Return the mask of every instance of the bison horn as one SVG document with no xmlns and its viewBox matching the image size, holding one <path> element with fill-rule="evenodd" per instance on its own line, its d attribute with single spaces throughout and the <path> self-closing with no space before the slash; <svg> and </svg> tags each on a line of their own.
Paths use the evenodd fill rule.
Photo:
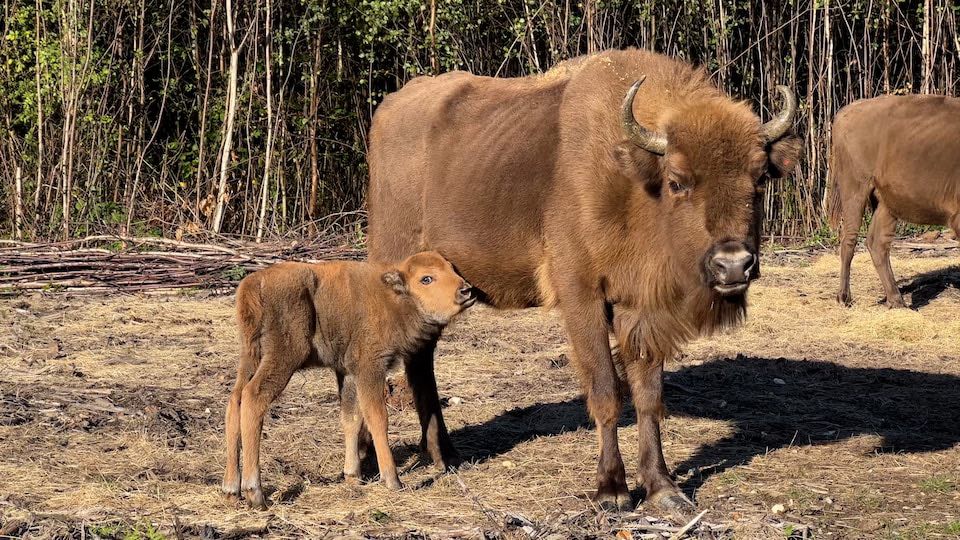
<svg viewBox="0 0 960 540">
<path fill-rule="evenodd" d="M 633 113 L 633 102 L 639 88 L 646 78 L 644 75 L 630 87 L 626 94 L 621 107 L 621 116 L 622 126 L 625 134 L 629 140 L 638 146 L 648 151 L 658 155 L 666 154 L 667 140 L 665 136 L 655 132 L 651 132 L 638 123 Z"/>
<path fill-rule="evenodd" d="M 778 84 L 777 89 L 781 95 L 784 101 L 784 107 L 777 116 L 763 125 L 761 130 L 766 142 L 773 142 L 780 139 L 789 131 L 792 126 L 797 109 L 797 102 L 794 93 L 788 87 Z"/>
</svg>

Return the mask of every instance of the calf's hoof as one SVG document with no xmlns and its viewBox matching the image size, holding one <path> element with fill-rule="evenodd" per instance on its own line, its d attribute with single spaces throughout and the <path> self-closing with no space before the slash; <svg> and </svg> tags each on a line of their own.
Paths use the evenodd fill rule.
<svg viewBox="0 0 960 540">
<path fill-rule="evenodd" d="M 221 495 L 229 502 L 234 504 L 240 501 L 240 491 L 239 486 L 233 483 L 227 484 L 226 482 L 221 485 Z"/>
<path fill-rule="evenodd" d="M 388 477 L 384 479 L 384 483 L 388 489 L 393 490 L 400 490 L 404 487 L 402 483 L 397 476 L 392 477 Z"/>
<path fill-rule="evenodd" d="M 265 498 L 261 489 L 259 488 L 245 490 L 245 497 L 249 506 L 254 509 L 261 510 L 266 510 L 267 508 Z"/>
<path fill-rule="evenodd" d="M 678 521 L 686 523 L 696 515 L 696 508 L 693 502 L 681 492 L 677 491 L 664 489 L 650 497 L 647 502 L 653 505 L 659 510 L 669 515 Z"/>
<path fill-rule="evenodd" d="M 853 305 L 853 300 L 852 296 L 848 293 L 838 293 L 837 297 L 836 297 L 838 304 L 845 307 L 849 307 Z"/>
<path fill-rule="evenodd" d="M 609 512 L 629 512 L 633 510 L 633 506 L 631 496 L 625 488 L 621 491 L 598 491 L 593 498 L 594 502 L 599 506 L 601 510 Z"/>
</svg>

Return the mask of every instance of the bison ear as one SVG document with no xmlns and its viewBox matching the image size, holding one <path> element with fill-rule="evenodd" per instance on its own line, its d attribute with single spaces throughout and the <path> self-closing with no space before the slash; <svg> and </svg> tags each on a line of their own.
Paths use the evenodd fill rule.
<svg viewBox="0 0 960 540">
<path fill-rule="evenodd" d="M 801 141 L 796 136 L 788 136 L 771 144 L 769 150 L 769 161 L 768 174 L 773 178 L 780 178 L 789 175 L 796 166 L 801 152 Z"/>
<path fill-rule="evenodd" d="M 408 292 L 405 279 L 402 273 L 397 270 L 392 270 L 385 273 L 381 276 L 382 281 L 387 285 L 391 287 L 396 294 L 404 294 Z"/>
<path fill-rule="evenodd" d="M 658 196 L 661 188 L 661 168 L 660 157 L 629 142 L 625 141 L 615 146 L 613 150 L 613 156 L 622 175 L 637 182 L 642 182 L 647 191 L 654 196 Z"/>
</svg>

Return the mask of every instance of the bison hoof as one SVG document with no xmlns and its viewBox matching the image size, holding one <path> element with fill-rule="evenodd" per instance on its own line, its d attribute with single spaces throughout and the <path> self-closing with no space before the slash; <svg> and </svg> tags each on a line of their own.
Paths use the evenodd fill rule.
<svg viewBox="0 0 960 540">
<path fill-rule="evenodd" d="M 679 522 L 688 522 L 696 513 L 696 508 L 693 502 L 682 493 L 677 491 L 670 491 L 664 490 L 650 498 L 649 502 L 656 506 L 659 510 L 668 514 Z"/>
<path fill-rule="evenodd" d="M 441 452 L 435 450 L 428 452 L 431 456 L 434 466 L 438 469 L 444 471 L 455 471 L 463 464 L 463 460 L 457 451 L 451 448 L 450 448 Z"/>
<path fill-rule="evenodd" d="M 886 300 L 885 303 L 887 307 L 891 309 L 895 309 L 906 308 L 906 306 L 901 296 L 893 300 Z"/>
<path fill-rule="evenodd" d="M 599 506 L 601 510 L 608 512 L 629 512 L 633 510 L 632 498 L 627 490 L 622 492 L 612 493 L 611 492 L 603 493 L 598 492 L 594 498 L 594 502 Z"/>
</svg>

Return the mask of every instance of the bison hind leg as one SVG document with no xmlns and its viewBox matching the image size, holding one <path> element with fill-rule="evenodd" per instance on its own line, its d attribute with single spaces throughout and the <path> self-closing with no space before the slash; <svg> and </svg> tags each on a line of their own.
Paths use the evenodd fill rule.
<svg viewBox="0 0 960 540">
<path fill-rule="evenodd" d="M 885 295 L 884 301 L 889 308 L 901 308 L 905 306 L 902 296 L 897 286 L 889 257 L 891 244 L 895 234 L 896 219 L 882 200 L 876 209 L 868 231 L 867 246 L 883 287 Z"/>
</svg>

